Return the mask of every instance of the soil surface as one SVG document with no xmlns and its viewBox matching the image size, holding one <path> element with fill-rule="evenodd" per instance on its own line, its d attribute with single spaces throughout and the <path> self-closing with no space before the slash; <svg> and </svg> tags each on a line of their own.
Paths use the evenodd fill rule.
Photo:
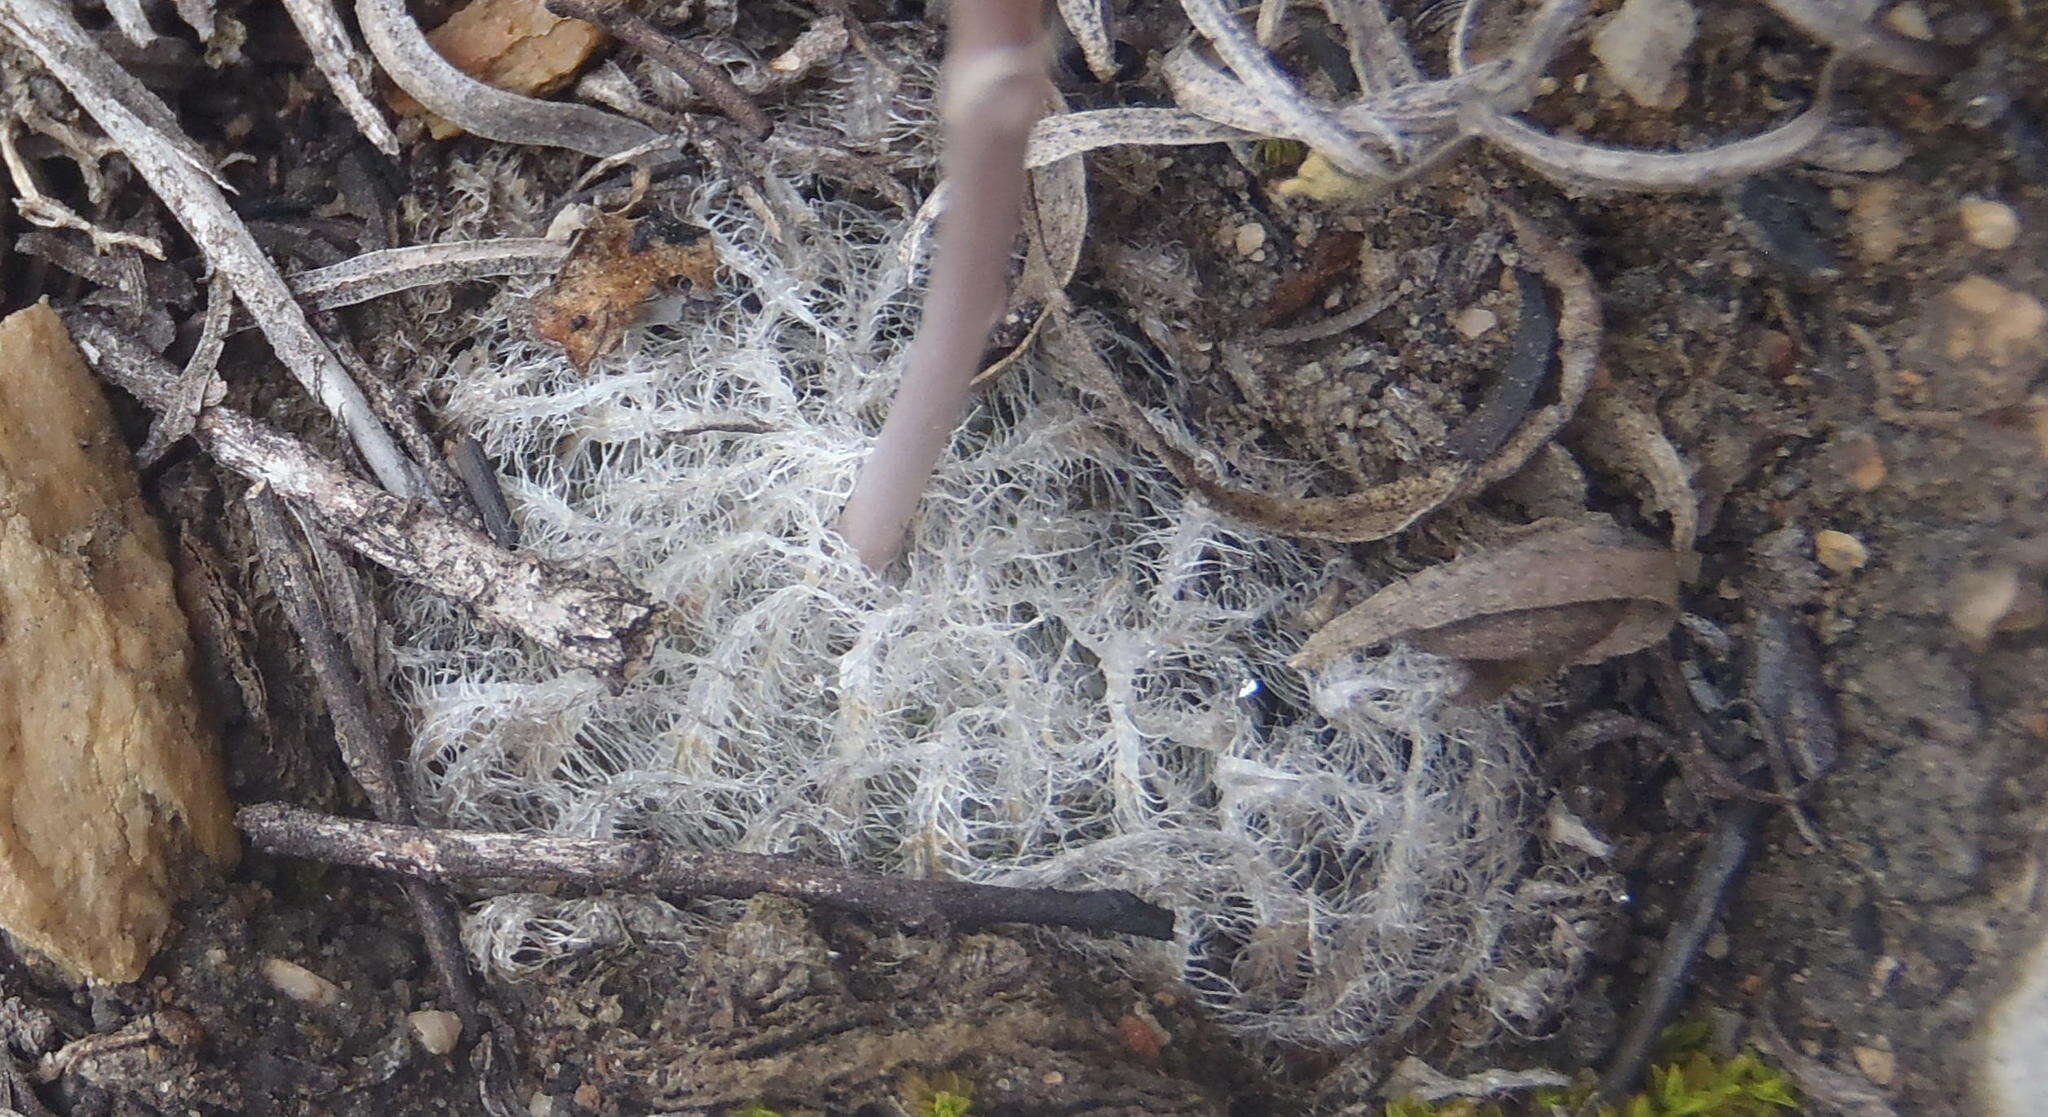
<svg viewBox="0 0 2048 1117">
<path fill-rule="evenodd" d="M 1593 273 L 1608 321 L 1598 385 L 1653 414 L 1687 470 L 1698 513 L 1697 566 L 1670 649 L 1580 668 L 1515 693 L 1562 804 L 1604 842 L 1633 899 L 1597 939 L 1595 971 L 1540 1030 L 1462 1049 L 1451 1021 L 1407 1045 L 1450 1074 L 1492 1067 L 1601 1068 L 1644 988 L 1716 820 L 1735 809 L 1728 782 L 1800 796 L 1765 812 L 1749 860 L 1691 973 L 1689 1011 L 1766 1050 L 1819 1112 L 1958 1114 L 1986 1106 L 1984 1023 L 2045 931 L 2040 866 L 2048 798 L 2048 380 L 2048 14 L 1959 0 L 1913 7 L 1941 37 L 1971 44 L 1974 63 L 1942 81 L 1848 67 L 1836 111 L 1859 130 L 1823 155 L 1715 192 L 1573 196 L 1478 147 L 1408 184 L 1325 203 L 1281 195 L 1300 152 L 1219 146 L 1110 151 L 1094 157 L 1094 218 L 1073 298 L 1194 370 L 1214 338 L 1301 326 L 1392 290 L 1400 297 L 1360 327 L 1389 358 L 1341 377 L 1303 374 L 1334 352 L 1327 338 L 1279 345 L 1183 397 L 1190 429 L 1237 430 L 1321 468 L 1333 493 L 1436 461 L 1511 356 L 1524 299 L 1499 201 L 1569 237 Z M 484 1112 L 492 1082 L 531 1113 L 901 1112 L 955 1088 L 989 1113 L 1381 1112 L 1372 1085 L 1406 1051 L 1273 1051 L 1236 1045 L 1166 988 L 1141 988 L 1041 939 L 982 934 L 924 938 L 767 899 L 732 907 L 716 950 L 621 946 L 486 992 L 511 1032 L 488 1045 L 428 1051 L 407 1014 L 445 1007 L 409 911 L 387 878 L 256 856 L 184 908 L 172 940 L 140 983 L 80 989 L 34 958 L 0 949 L 0 1042 L 41 1104 L 61 1113 Z M 359 812 L 289 631 L 226 531 L 202 530 L 222 501 L 189 452 L 148 479 L 232 599 L 208 615 L 237 639 L 203 639 L 236 796 Z M 1822 52 L 1760 4 L 1707 3 L 1676 108 L 1636 106 L 1581 46 L 1560 59 L 1531 119 L 1607 143 L 1680 148 L 1753 133 L 1797 110 Z M 203 81 L 192 48 L 137 60 L 203 142 L 330 151 L 375 166 L 336 109 L 289 78 L 307 67 L 281 12 L 229 7 L 248 28 L 241 60 Z M 1675 524 L 1652 479 L 1602 463 L 1612 430 L 1584 417 L 1559 441 L 1586 465 L 1582 487 L 1537 470 L 1374 548 L 1418 565 L 1456 554 L 1460 541 L 1577 502 L 1663 539 Z M 268 159 L 243 173 L 245 208 L 354 226 L 342 193 L 317 213 L 292 201 L 319 184 Z M 6 307 L 83 298 L 92 286 L 34 261 L 9 264 Z M 1160 102 L 1156 77 L 1102 84 L 1069 70 L 1062 81 L 1073 107 Z M 1122 34 L 1140 55 L 1174 41 L 1186 26 L 1169 6 L 1137 4 Z M 482 141 L 418 142 L 386 181 L 422 183 Z M 293 1000 L 265 975 L 270 959 L 289 960 L 339 987 L 332 1004 Z M 784 13 L 744 17 L 735 31 L 761 57 L 806 21 Z M 246 334 L 229 349 L 260 370 L 263 348 Z M 274 382 L 233 388 L 259 404 L 285 394 Z M 1159 253 L 1178 253 L 1169 273 L 1140 266 Z"/>
</svg>

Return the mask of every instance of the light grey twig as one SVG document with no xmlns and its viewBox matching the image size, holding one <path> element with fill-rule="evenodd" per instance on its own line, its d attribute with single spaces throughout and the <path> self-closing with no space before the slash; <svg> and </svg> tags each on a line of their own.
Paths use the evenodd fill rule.
<svg viewBox="0 0 2048 1117">
<path fill-rule="evenodd" d="M 399 450 L 337 358 L 315 332 L 281 276 L 229 205 L 199 150 L 178 127 L 167 106 L 131 76 L 89 37 L 60 0 L 0 0 L 0 25 L 50 69 L 123 152 L 194 239 L 215 271 L 225 275 L 288 369 L 338 420 L 379 480 L 394 493 L 412 496 L 419 488 L 414 467 Z"/>
<path fill-rule="evenodd" d="M 501 276 L 547 273 L 558 269 L 568 253 L 567 242 L 540 238 L 507 238 L 493 240 L 419 245 L 368 252 L 329 266 L 294 273 L 286 279 L 291 289 L 310 310 L 329 310 L 419 287 Z"/>
<path fill-rule="evenodd" d="M 191 433 L 200 413 L 207 407 L 219 403 L 226 389 L 218 374 L 218 363 L 234 317 L 234 299 L 231 284 L 218 271 L 209 282 L 201 334 L 175 385 L 170 405 L 156 415 L 136 456 L 138 466 L 146 468 L 162 458 L 171 447 Z"/>
<path fill-rule="evenodd" d="M 1899 72 L 1919 76 L 1937 76 L 1958 69 L 1958 60 L 1942 47 L 1908 38 L 1866 18 L 1864 11 L 1856 11 L 1833 0 L 1761 0 L 1767 7 L 1817 40 L 1848 55 Z M 1857 5 L 1866 11 L 1872 5 Z"/>
<path fill-rule="evenodd" d="M 356 49 L 330 0 L 284 0 L 284 5 L 322 76 L 364 136 L 384 153 L 395 156 L 400 148 L 397 137 L 371 98 L 368 80 L 368 60 Z"/>
<path fill-rule="evenodd" d="M 431 111 L 472 134 L 504 142 L 558 147 L 601 158 L 635 149 L 658 139 L 658 134 L 640 123 L 582 104 L 545 101 L 509 92 L 472 78 L 444 59 L 430 44 L 401 0 L 356 0 L 356 13 L 371 52 L 397 85 Z"/>
</svg>

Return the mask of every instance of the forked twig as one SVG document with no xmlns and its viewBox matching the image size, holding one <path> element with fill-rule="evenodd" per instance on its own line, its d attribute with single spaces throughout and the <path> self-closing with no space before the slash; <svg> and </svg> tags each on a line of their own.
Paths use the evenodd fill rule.
<svg viewBox="0 0 2048 1117">
<path fill-rule="evenodd" d="M 269 852 L 400 873 L 441 882 L 485 878 L 567 882 L 596 887 L 695 897 L 745 898 L 766 892 L 922 929 L 971 928 L 1012 922 L 1169 940 L 1173 933 L 1173 914 L 1123 890 L 1072 891 L 899 877 L 812 864 L 790 857 L 682 851 L 643 839 L 579 839 L 533 835 L 440 830 L 360 822 L 271 803 L 242 808 L 236 822 L 253 843 Z"/>
</svg>

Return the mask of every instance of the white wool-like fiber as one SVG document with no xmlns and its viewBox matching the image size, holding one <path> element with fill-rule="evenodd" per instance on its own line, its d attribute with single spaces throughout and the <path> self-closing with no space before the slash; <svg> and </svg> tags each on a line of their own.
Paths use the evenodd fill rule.
<svg viewBox="0 0 2048 1117">
<path fill-rule="evenodd" d="M 877 579 L 850 557 L 831 530 L 896 381 L 923 273 L 901 257 L 904 216 L 799 194 L 795 179 L 772 186 L 801 221 L 764 223 L 759 202 L 715 180 L 696 191 L 689 216 L 711 229 L 731 274 L 727 293 L 639 331 L 587 376 L 526 332 L 523 305 L 536 283 L 513 283 L 463 328 L 476 331 L 460 358 L 426 362 L 447 424 L 475 435 L 501 467 L 526 548 L 571 565 L 607 559 L 684 618 L 618 696 L 425 593 L 398 590 L 397 663 L 416 724 L 412 769 L 425 815 L 439 825 L 585 836 L 642 835 L 691 849 L 784 853 L 898 873 L 1016 884 L 1126 887 L 1177 912 L 1177 942 L 1089 941 L 1134 967 L 1175 975 L 1227 1024 L 1248 1034 L 1314 1044 L 1367 1042 L 1401 1030 L 1454 988 L 1511 1025 L 1543 1011 L 1580 955 L 1569 929 L 1595 891 L 1528 835 L 1537 801 L 1523 742 L 1502 712 L 1449 707 L 1442 665 L 1421 656 L 1358 657 L 1311 679 L 1285 665 L 1338 581 L 1357 594 L 1388 575 L 1355 567 L 1344 549 L 1276 537 L 1229 522 L 1202 505 L 1044 368 L 1020 361 L 977 404 L 935 477 L 900 568 Z M 471 949 L 502 972 L 521 972 L 574 949 L 651 937 L 697 940 L 714 910 L 632 898 L 562 901 L 522 894 L 487 901 L 467 922 Z M 1300 469 L 1235 447 L 1210 448 L 1246 483 L 1298 488 Z M 423 218 L 433 234 L 495 227 L 469 211 Z M 479 187 L 463 206 L 520 208 Z M 840 92 L 821 118 L 833 126 L 856 99 Z"/>
</svg>

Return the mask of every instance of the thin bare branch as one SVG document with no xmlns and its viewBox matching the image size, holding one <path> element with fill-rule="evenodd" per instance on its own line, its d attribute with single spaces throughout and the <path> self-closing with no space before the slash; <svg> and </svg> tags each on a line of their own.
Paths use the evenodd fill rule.
<svg viewBox="0 0 2048 1117">
<path fill-rule="evenodd" d="M 541 238 L 509 238 L 493 240 L 419 245 L 368 252 L 329 266 L 294 273 L 286 279 L 292 290 L 310 310 L 329 310 L 420 287 L 502 276 L 549 273 L 559 268 L 569 252 L 568 242 Z"/>
<path fill-rule="evenodd" d="M 1354 133 L 1304 95 L 1283 72 L 1225 0 L 1181 0 L 1191 20 L 1264 113 L 1280 125 L 1267 133 L 1305 142 L 1346 173 L 1362 176 L 1387 177 L 1391 172 L 1385 161 L 1365 150 Z M 1400 131 L 1368 120 L 1365 127 L 1397 154 L 1405 150 L 1406 142 Z M 1192 54 L 1184 47 L 1176 54 Z"/>
<path fill-rule="evenodd" d="M 225 275 L 288 369 L 337 419 L 380 481 L 395 494 L 411 495 L 419 490 L 414 467 L 403 455 L 331 350 L 315 332 L 281 276 L 229 205 L 195 145 L 181 132 L 164 103 L 133 79 L 89 37 L 59 0 L 0 0 L 0 24 L 50 69 L 123 152 L 194 239 L 215 271 Z"/>
<path fill-rule="evenodd" d="M 596 573 L 566 568 L 531 555 L 507 552 L 476 529 L 372 486 L 299 440 L 232 409 L 215 406 L 199 416 L 193 435 L 218 462 L 255 481 L 265 483 L 306 510 L 321 530 L 364 557 L 429 590 L 467 606 L 484 622 L 522 635 L 548 649 L 569 666 L 589 669 L 617 687 L 645 661 L 658 607 L 604 563 Z M 89 313 L 73 313 L 66 320 L 81 347 L 100 374 L 154 409 L 168 405 L 177 370 L 156 354 Z"/>
<path fill-rule="evenodd" d="M 664 32 L 616 0 L 548 0 L 549 11 L 598 26 L 679 74 L 693 90 L 760 139 L 772 133 L 774 124 L 748 94 L 698 52 Z"/>
<path fill-rule="evenodd" d="M 1184 110 L 1168 108 L 1112 108 L 1068 113 L 1043 119 L 1032 129 L 1025 157 L 1026 169 L 1035 169 L 1084 152 L 1115 145 L 1187 145 L 1255 139 L 1258 133 L 1222 124 Z"/>
<path fill-rule="evenodd" d="M 1047 99 L 1039 0 L 966 0 L 955 8 L 943 102 L 947 128 L 945 161 L 953 197 L 940 223 L 939 243 L 919 328 L 907 354 L 904 378 L 876 444 L 862 468 L 838 527 L 870 569 L 879 569 L 895 557 L 932 470 L 960 420 L 990 329 L 1004 309 L 1006 276 L 1019 227 L 1025 180 L 1023 158 L 1030 130 Z"/>
<path fill-rule="evenodd" d="M 339 752 L 380 819 L 405 826 L 418 821 L 395 758 L 396 730 L 378 711 L 316 588 L 316 580 L 277 496 L 261 487 L 250 494 L 247 504 L 252 531 L 271 586 L 300 641 L 332 724 Z M 444 890 L 411 878 L 404 884 L 442 983 L 467 1029 L 474 1030 L 481 1021 L 478 993 L 460 944 L 453 898 Z"/>
<path fill-rule="evenodd" d="M 462 72 L 436 52 L 400 0 L 356 0 L 357 15 L 369 48 L 393 82 L 431 111 L 472 134 L 503 142 L 558 147 L 601 158 L 639 148 L 661 138 L 656 132 L 635 121 L 585 105 L 538 100 L 491 86 Z"/>
<path fill-rule="evenodd" d="M 400 148 L 397 137 L 372 99 L 368 79 L 369 63 L 350 39 L 331 0 L 284 0 L 284 5 L 318 69 L 361 133 L 382 152 L 395 156 Z"/>
<path fill-rule="evenodd" d="M 270 802 L 241 809 L 236 822 L 254 844 L 270 852 L 383 870 L 442 882 L 482 878 L 570 882 L 589 886 L 691 897 L 747 898 L 764 892 L 919 928 L 975 928 L 993 924 L 1018 923 L 1165 939 L 1172 938 L 1173 914 L 1123 890 L 1068 891 L 898 877 L 811 864 L 789 857 L 681 851 L 642 839 L 587 839 L 442 830 L 357 822 Z"/>
<path fill-rule="evenodd" d="M 158 413 L 136 455 L 137 466 L 146 467 L 154 464 L 179 441 L 191 433 L 199 415 L 207 407 L 218 404 L 226 391 L 218 372 L 218 363 L 235 314 L 232 288 L 225 276 L 217 272 L 209 282 L 200 338 L 173 388 L 169 406 Z"/>
</svg>

